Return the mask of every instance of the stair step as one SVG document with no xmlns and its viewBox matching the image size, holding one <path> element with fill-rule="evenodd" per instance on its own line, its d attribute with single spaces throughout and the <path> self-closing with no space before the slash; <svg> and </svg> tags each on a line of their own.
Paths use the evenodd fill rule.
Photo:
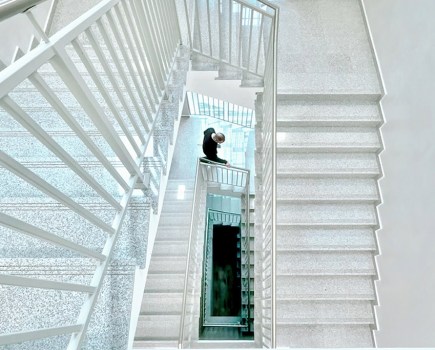
<svg viewBox="0 0 435 350">
<path fill-rule="evenodd" d="M 100 200 L 102 204 L 106 202 L 100 195 L 78 175 L 64 163 L 56 162 L 53 163 L 49 162 L 44 163 L 42 162 L 21 162 L 25 167 L 70 197 L 75 198 L 87 197 L 92 198 L 96 201 Z M 0 167 L 0 177 L 3 183 L 1 196 L 15 196 L 17 189 L 20 189 L 20 197 L 36 197 L 41 195 L 41 192 L 33 186 L 23 186 L 23 180 L 9 171 Z M 107 192 L 118 202 L 121 200 L 121 195 L 120 186 L 112 176 L 101 166 L 89 166 L 82 164 L 82 168 L 87 173 Z"/>
<path fill-rule="evenodd" d="M 374 324 L 373 306 L 370 301 L 304 301 L 278 300 L 276 310 L 278 324 Z"/>
<path fill-rule="evenodd" d="M 184 241 L 156 241 L 153 249 L 152 256 L 160 257 L 161 256 L 170 256 L 174 257 L 179 256 L 187 256 L 188 240 Z"/>
<path fill-rule="evenodd" d="M 276 290 L 277 300 L 366 300 L 375 301 L 372 276 L 298 276 L 278 275 L 276 279 Z"/>
<path fill-rule="evenodd" d="M 163 274 L 148 274 L 145 289 L 146 293 L 156 292 L 161 292 L 182 293 L 184 289 L 185 272 L 181 273 L 175 273 L 171 274 L 167 273 Z"/>
<path fill-rule="evenodd" d="M 179 214 L 162 212 L 160 217 L 159 224 L 159 230 L 168 226 L 181 228 L 190 227 L 191 217 L 190 213 L 183 213 Z"/>
<path fill-rule="evenodd" d="M 183 191 L 179 192 L 177 188 L 176 190 L 171 189 L 169 190 L 167 189 L 165 193 L 165 201 L 172 202 L 172 201 L 176 202 L 180 202 L 191 201 L 193 198 L 193 190 L 190 190 L 186 189 Z M 177 197 L 182 196 L 181 200 Z"/>
<path fill-rule="evenodd" d="M 179 315 L 141 315 L 140 314 L 136 330 L 135 340 L 178 340 L 179 329 L 181 316 Z"/>
<path fill-rule="evenodd" d="M 42 160 L 49 158 L 53 158 L 53 153 L 44 146 L 35 138 L 26 132 L 6 132 L 0 132 L 0 148 L 3 149 L 8 150 L 8 154 L 15 159 L 29 159 L 33 161 Z M 96 159 L 90 151 L 73 132 L 65 131 L 58 131 L 50 133 L 54 140 L 68 153 L 75 158 L 86 158 L 92 161 L 96 161 Z M 116 156 L 112 149 L 98 132 L 88 132 L 88 134 L 94 142 L 108 159 L 114 159 Z"/>
<path fill-rule="evenodd" d="M 133 344 L 133 349 L 136 350 L 147 349 L 151 348 L 151 349 L 155 348 L 166 349 L 174 349 L 178 348 L 178 340 L 156 341 L 158 340 L 135 340 Z"/>
<path fill-rule="evenodd" d="M 190 230 L 190 225 L 184 225 L 181 227 L 172 226 L 161 224 L 159 224 L 159 228 L 156 237 L 156 242 L 163 242 L 167 241 L 180 242 L 187 242 L 189 238 Z"/>
<path fill-rule="evenodd" d="M 186 266 L 186 257 L 184 256 L 170 257 L 152 256 L 149 269 L 149 274 L 155 274 L 164 273 L 162 274 L 171 273 L 184 273 Z"/>
<path fill-rule="evenodd" d="M 300 175 L 315 176 L 322 176 L 326 175 L 331 176 L 360 176 L 378 178 L 381 172 L 376 154 L 364 153 L 277 153 L 277 173 L 280 177 L 287 176 L 296 176 Z"/>
<path fill-rule="evenodd" d="M 238 340 L 234 341 L 228 340 L 200 340 L 191 344 L 191 348 L 200 349 L 234 349 L 238 348 L 249 349 L 259 349 L 254 345 L 256 345 L 254 341 Z"/>
<path fill-rule="evenodd" d="M 332 251 L 320 252 L 291 252 L 279 251 L 277 254 L 277 274 L 282 275 L 370 275 L 375 275 L 375 271 L 372 252 L 336 252 Z"/>
<path fill-rule="evenodd" d="M 278 324 L 276 331 L 277 347 L 314 348 L 320 347 L 327 348 L 337 348 L 341 347 L 348 348 L 370 348 L 374 347 L 372 336 L 372 330 L 371 325 L 362 324 L 352 325 L 354 324 L 346 325 L 282 325 Z"/>
<path fill-rule="evenodd" d="M 277 227 L 277 251 L 301 251 L 336 250 L 340 251 L 344 250 L 349 251 L 349 250 L 356 251 L 360 250 L 371 251 L 376 251 L 376 244 L 373 229 L 367 228 L 351 228 L 303 227 Z"/>
<path fill-rule="evenodd" d="M 192 210 L 192 200 L 167 201 L 165 197 L 165 199 L 162 210 L 162 214 L 169 215 L 175 214 L 179 215 L 183 214 L 190 218 L 190 214 Z"/>
<path fill-rule="evenodd" d="M 376 202 L 380 200 L 377 188 L 377 184 L 374 179 L 334 178 L 313 178 L 301 177 L 283 178 L 279 177 L 277 181 L 277 198 L 278 202 L 303 201 L 337 201 L 341 202 L 346 200 L 364 202 Z"/>
<path fill-rule="evenodd" d="M 381 149 L 381 143 L 379 139 L 378 130 L 375 128 L 353 127 L 279 127 L 277 134 L 277 146 L 279 151 L 296 151 L 304 149 L 317 150 L 321 149 L 332 150 L 345 150 L 354 152 L 369 151 L 375 151 Z"/>
<path fill-rule="evenodd" d="M 290 98 L 286 99 L 281 96 L 278 99 L 277 108 L 278 124 L 283 123 L 289 125 L 308 125 L 311 123 L 318 125 L 324 123 L 324 125 L 369 125 L 376 126 L 382 124 L 382 119 L 379 108 L 378 103 L 369 101 L 356 101 L 351 98 L 344 96 L 340 99 L 330 99 L 308 100 L 303 98 L 299 99 Z"/>
<path fill-rule="evenodd" d="M 183 293 L 152 293 L 146 291 L 143 296 L 141 307 L 141 314 L 164 314 L 181 315 L 182 309 Z"/>
<path fill-rule="evenodd" d="M 277 224 L 309 224 L 313 225 L 330 224 L 362 225 L 373 226 L 377 226 L 377 218 L 375 208 L 372 204 L 333 204 L 327 203 L 305 204 L 281 203 L 277 208 Z"/>
</svg>

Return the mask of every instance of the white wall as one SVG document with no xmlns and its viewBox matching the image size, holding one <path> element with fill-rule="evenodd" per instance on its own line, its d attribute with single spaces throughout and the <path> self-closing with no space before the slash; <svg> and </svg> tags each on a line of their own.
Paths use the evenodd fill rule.
<svg viewBox="0 0 435 350">
<path fill-rule="evenodd" d="M 435 0 L 364 0 L 367 14 L 385 83 L 387 94 L 382 103 L 387 123 L 382 129 L 386 149 L 382 154 L 385 177 L 381 182 L 384 204 L 379 208 L 383 228 L 378 234 L 382 254 L 378 260 L 381 281 L 377 283 L 380 305 L 377 311 L 380 331 L 376 332 L 377 347 L 435 347 L 435 19 Z"/>
<path fill-rule="evenodd" d="M 13 56 L 16 47 L 19 46 L 24 52 L 28 51 L 31 36 L 36 33 L 26 15 L 23 14 L 19 14 L 15 16 L 0 22 L 0 59 L 7 65 L 9 65 Z M 35 7 L 32 12 L 40 25 L 44 27 L 52 1 L 45 1 L 45 2 Z"/>
</svg>

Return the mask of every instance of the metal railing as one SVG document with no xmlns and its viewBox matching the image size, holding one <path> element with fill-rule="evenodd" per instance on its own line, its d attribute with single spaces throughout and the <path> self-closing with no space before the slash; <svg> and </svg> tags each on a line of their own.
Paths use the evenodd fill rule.
<svg viewBox="0 0 435 350">
<path fill-rule="evenodd" d="M 261 303 L 262 307 L 261 314 L 262 345 L 271 348 L 276 348 L 275 335 L 276 330 L 275 285 L 276 257 L 276 239 L 275 237 L 276 229 L 276 114 L 277 76 L 277 50 L 279 9 L 275 7 L 275 13 L 273 20 L 271 38 L 271 44 L 268 49 L 264 79 L 264 89 L 262 103 L 262 150 L 261 154 L 262 194 L 260 200 L 262 204 L 261 232 L 262 252 L 261 260 L 262 264 L 261 272 L 262 278 L 261 283 L 262 287 Z"/>
<path fill-rule="evenodd" d="M 219 99 L 188 91 L 187 96 L 191 115 L 205 115 L 231 123 L 249 128 L 254 128 L 255 116 L 254 110 Z"/>
<path fill-rule="evenodd" d="M 179 337 L 179 348 L 189 347 L 197 338 L 199 330 L 199 325 L 202 267 L 203 256 L 204 248 L 205 213 L 206 192 L 208 186 L 213 185 L 227 186 L 225 190 L 235 191 L 244 195 L 245 201 L 245 208 L 249 208 L 249 174 L 249 170 L 235 167 L 230 168 L 218 163 L 207 161 L 206 163 L 199 159 L 197 165 L 190 236 L 189 237 L 188 251 L 182 310 Z M 248 267 L 248 275 L 243 278 L 248 278 L 247 303 L 248 307 L 247 314 L 248 321 L 250 316 L 249 291 L 250 242 L 249 223 L 249 209 L 247 209 L 242 219 L 245 224 L 244 242 L 245 255 L 241 263 Z"/>
<path fill-rule="evenodd" d="M 6 19 L 14 16 L 20 13 L 23 13 L 35 6 L 48 0 L 11 0 L 5 1 L 0 3 L 0 22 Z"/>
<path fill-rule="evenodd" d="M 266 69 L 266 61 L 274 29 L 275 7 L 263 1 L 252 2 L 243 0 L 205 0 L 195 0 L 190 4 L 188 0 L 184 0 L 185 4 L 184 9 L 186 26 L 189 33 L 188 38 L 192 51 L 202 56 L 241 70 L 259 77 L 263 77 Z"/>
<path fill-rule="evenodd" d="M 29 222 L 13 213 L 0 212 L 0 225 L 6 228 L 95 260 L 96 267 L 89 284 L 60 282 L 4 274 L 0 276 L 0 284 L 15 288 L 81 292 L 86 296 L 74 324 L 32 329 L 32 325 L 22 325 L 25 330 L 11 329 L 0 335 L 0 346 L 61 335 L 71 334 L 67 349 L 77 349 L 81 347 L 109 266 L 134 189 L 147 187 L 147 182 L 140 168 L 160 109 L 179 48 L 180 36 L 175 5 L 172 0 L 107 0 L 102 2 L 49 39 L 34 21 L 45 42 L 0 72 L 1 140 L 0 165 L 13 181 L 2 189 L 5 193 L 15 193 L 19 198 L 21 188 L 16 186 L 16 182 L 24 183 L 23 191 L 31 187 L 49 201 L 59 203 L 80 218 L 83 227 L 93 227 L 105 233 L 105 240 L 99 243 L 100 249 L 75 242 L 81 227 L 65 227 L 64 238 L 55 233 L 56 218 L 43 224 L 49 228 L 41 228 L 38 222 Z M 77 180 L 78 187 L 86 194 L 91 193 L 94 202 L 105 203 L 113 214 L 110 219 L 99 215 L 82 203 L 84 198 L 68 192 L 54 181 L 57 173 L 37 174 L 26 166 L 25 160 L 33 157 L 39 162 L 55 157 Z M 100 163 L 100 174 L 90 174 L 81 164 L 83 157 Z M 115 168 L 112 162 L 121 162 L 121 169 Z"/>
</svg>

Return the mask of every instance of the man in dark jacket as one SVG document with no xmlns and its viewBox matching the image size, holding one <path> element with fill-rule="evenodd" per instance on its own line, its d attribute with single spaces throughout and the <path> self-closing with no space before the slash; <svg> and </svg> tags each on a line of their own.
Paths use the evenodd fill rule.
<svg viewBox="0 0 435 350">
<path fill-rule="evenodd" d="M 215 128 L 209 128 L 204 131 L 203 151 L 206 156 L 205 158 L 212 161 L 224 164 L 228 166 L 230 165 L 226 160 L 222 159 L 217 156 L 217 152 L 218 144 L 225 142 L 225 135 L 221 133 L 216 133 Z"/>
</svg>

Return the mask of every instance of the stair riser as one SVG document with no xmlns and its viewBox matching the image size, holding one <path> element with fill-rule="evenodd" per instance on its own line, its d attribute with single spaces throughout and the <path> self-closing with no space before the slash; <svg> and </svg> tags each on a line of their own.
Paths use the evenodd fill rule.
<svg viewBox="0 0 435 350">
<path fill-rule="evenodd" d="M 306 347 L 310 348 L 323 347 L 329 348 L 348 347 L 370 348 L 373 347 L 372 332 L 369 325 L 319 325 L 315 326 L 309 325 L 305 326 L 281 325 L 277 325 L 277 347 L 297 347 L 301 348 Z"/>
<path fill-rule="evenodd" d="M 144 296 L 141 307 L 141 314 L 181 314 L 182 308 L 182 293 L 145 293 Z"/>
<path fill-rule="evenodd" d="M 55 165 L 50 168 L 49 164 L 45 167 L 40 166 L 36 167 L 31 166 L 27 168 L 46 181 L 70 197 L 75 198 L 94 198 L 94 200 L 104 203 L 107 202 L 101 196 L 73 171 L 66 167 L 60 168 Z M 4 169 L 0 168 L 0 177 L 5 185 L 3 187 L 2 196 L 7 197 L 11 197 L 16 196 L 18 189 L 20 197 L 36 197 L 44 195 L 33 186 L 23 185 L 23 180 L 8 171 Z M 119 202 L 122 194 L 122 189 L 111 176 L 103 169 L 95 167 L 83 167 L 86 172 L 100 185 Z"/>
<path fill-rule="evenodd" d="M 326 299 L 359 300 L 374 300 L 373 282 L 371 276 L 277 276 L 277 299 L 310 300 Z"/>
<path fill-rule="evenodd" d="M 374 205 L 367 204 L 288 204 L 282 203 L 277 208 L 277 220 L 278 224 L 350 224 L 361 224 L 373 226 L 377 226 L 377 219 Z"/>
<path fill-rule="evenodd" d="M 301 324 L 308 323 L 314 324 L 324 322 L 348 323 L 352 322 L 364 324 L 374 324 L 373 308 L 371 302 L 367 301 L 278 301 L 276 309 L 277 311 L 277 323 L 288 323 L 296 324 L 300 322 Z"/>
<path fill-rule="evenodd" d="M 278 129 L 277 136 L 277 148 L 283 148 L 312 147 L 319 147 L 330 148 L 334 147 L 341 148 L 367 147 L 375 149 L 380 149 L 381 147 L 378 130 L 374 128 L 350 128 L 338 127 L 334 128 L 322 127 L 294 127 L 288 128 L 282 127 Z"/>
<path fill-rule="evenodd" d="M 142 314 L 139 318 L 136 330 L 136 334 L 141 336 L 135 338 L 138 339 L 147 339 L 151 340 L 160 339 L 174 339 L 178 337 L 179 328 L 180 322 L 180 316 L 167 315 L 149 315 L 143 316 Z"/>
<path fill-rule="evenodd" d="M 335 274 L 339 275 L 344 274 L 366 275 L 367 274 L 374 275 L 375 271 L 373 261 L 373 257 L 371 252 L 316 252 L 312 253 L 308 252 L 278 252 L 277 257 L 277 273 L 281 275 L 302 275 L 307 274 L 326 275 Z"/>
<path fill-rule="evenodd" d="M 315 250 L 330 249 L 348 250 L 356 249 L 375 250 L 376 247 L 373 230 L 361 228 L 346 228 L 342 229 L 322 228 L 277 228 L 277 244 L 278 250 L 286 251 L 287 250 L 298 250 L 311 249 Z"/>
<path fill-rule="evenodd" d="M 319 200 L 355 200 L 376 201 L 380 200 L 376 181 L 372 179 L 359 179 L 347 178 L 349 179 L 325 178 L 321 179 L 317 178 L 287 178 L 283 179 L 279 178 L 277 182 L 277 186 L 278 200 L 304 200 L 308 199 Z"/>
<path fill-rule="evenodd" d="M 370 177 L 376 177 L 380 176 L 379 162 L 375 154 L 352 153 L 278 153 L 277 158 L 277 172 L 279 177 L 282 178 L 286 175 L 297 174 L 305 175 L 320 174 L 326 174 L 329 176 L 336 174 L 340 174 L 352 176 L 358 175 Z"/>
</svg>

